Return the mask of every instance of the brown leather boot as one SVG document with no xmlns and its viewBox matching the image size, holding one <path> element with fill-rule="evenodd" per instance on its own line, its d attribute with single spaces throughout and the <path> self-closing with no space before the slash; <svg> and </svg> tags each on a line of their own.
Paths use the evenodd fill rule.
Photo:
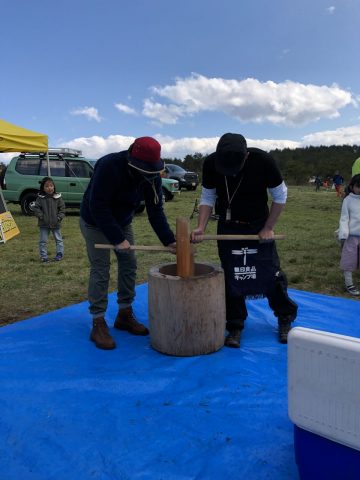
<svg viewBox="0 0 360 480">
<path fill-rule="evenodd" d="M 117 346 L 115 342 L 109 333 L 108 327 L 104 317 L 99 317 L 93 320 L 93 327 L 90 336 L 90 340 L 94 342 L 97 348 L 108 350 L 113 349 Z"/>
<path fill-rule="evenodd" d="M 135 335 L 142 335 L 144 336 L 149 334 L 149 330 L 142 324 L 137 321 L 135 317 L 131 306 L 124 308 L 120 309 L 117 316 L 114 324 L 114 328 L 121 330 L 125 330 Z"/>
</svg>

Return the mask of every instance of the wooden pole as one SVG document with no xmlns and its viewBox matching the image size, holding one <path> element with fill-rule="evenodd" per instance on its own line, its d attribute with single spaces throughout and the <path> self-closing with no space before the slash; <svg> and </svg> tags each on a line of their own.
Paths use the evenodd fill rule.
<svg viewBox="0 0 360 480">
<path fill-rule="evenodd" d="M 203 240 L 254 240 L 262 242 L 266 242 L 268 240 L 264 240 L 260 239 L 258 235 L 240 235 L 235 234 L 231 235 L 223 234 L 215 235 L 210 234 L 208 235 L 204 235 L 200 237 Z M 275 234 L 272 240 L 281 240 L 285 238 L 285 234 Z"/>
<path fill-rule="evenodd" d="M 211 234 L 201 236 L 202 241 L 211 240 L 251 240 L 262 241 L 266 242 L 268 240 L 261 240 L 258 235 L 235 235 L 218 234 L 220 235 Z M 184 233 L 181 233 L 182 239 L 181 251 L 185 245 L 185 252 L 189 252 L 187 251 L 190 250 L 190 265 L 193 261 L 194 253 L 194 248 L 193 244 L 188 244 L 186 238 L 187 238 L 188 228 L 185 221 L 184 224 L 182 223 L 181 229 L 185 227 Z M 156 251 L 173 252 L 173 249 L 171 247 L 151 245 L 150 246 L 140 245 L 131 245 L 129 250 Z M 104 249 L 114 249 L 114 245 L 108 244 L 95 244 L 95 248 Z M 285 239 L 285 234 L 275 234 L 273 240 L 281 240 Z M 177 250 L 179 247 L 179 237 L 177 240 Z M 185 254 L 181 252 L 181 257 Z M 178 232 L 177 235 L 178 238 Z"/>
<path fill-rule="evenodd" d="M 153 246 L 135 245 L 131 245 L 129 250 L 134 250 L 153 251 L 157 251 L 170 252 L 170 254 L 173 250 L 169 247 L 163 246 Z M 95 244 L 95 248 L 102 249 L 114 249 L 114 245 L 108 244 Z"/>
<path fill-rule="evenodd" d="M 176 220 L 176 242 L 177 264 L 177 275 L 181 277 L 186 278 L 194 276 L 194 248 L 190 241 L 190 226 L 189 219 L 185 217 L 178 217 Z"/>
<path fill-rule="evenodd" d="M 181 264 L 187 265 L 187 270 L 192 271 L 193 269 L 194 253 L 194 245 L 190 243 L 190 237 L 188 221 L 185 217 L 179 217 L 177 220 L 177 253 L 180 247 Z M 268 240 L 261 240 L 258 235 L 243 235 L 210 234 L 199 237 L 203 240 L 201 241 L 212 240 L 253 240 L 262 242 L 266 242 Z M 147 246 L 143 245 L 131 245 L 129 250 L 173 252 L 171 247 L 152 245 Z M 110 244 L 95 244 L 95 248 L 104 249 L 114 249 L 114 245 Z M 285 239 L 285 234 L 275 234 L 272 240 L 281 240 Z M 190 254 L 190 260 L 188 259 Z"/>
</svg>

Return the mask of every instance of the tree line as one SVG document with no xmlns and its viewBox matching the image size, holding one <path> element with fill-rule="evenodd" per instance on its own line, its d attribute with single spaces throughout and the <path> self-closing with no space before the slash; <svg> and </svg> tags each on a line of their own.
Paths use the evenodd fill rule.
<svg viewBox="0 0 360 480">
<path fill-rule="evenodd" d="M 280 150 L 276 149 L 269 152 L 275 159 L 280 169 L 287 184 L 294 185 L 299 185 L 308 184 L 310 177 L 320 176 L 321 180 L 331 179 L 337 171 L 344 177 L 345 181 L 349 181 L 351 177 L 351 169 L 355 160 L 360 157 L 360 146 L 355 145 L 351 146 L 347 145 L 337 146 L 314 146 L 292 149 L 288 148 Z M 193 155 L 187 154 L 184 159 L 176 158 L 164 158 L 165 163 L 174 163 L 188 170 L 197 172 L 201 179 L 202 167 L 203 163 L 207 156 L 200 153 L 194 153 Z M 0 162 L 0 171 L 5 170 L 6 165 Z"/>
<path fill-rule="evenodd" d="M 275 159 L 280 169 L 287 184 L 294 185 L 299 185 L 308 184 L 310 177 L 320 176 L 321 180 L 332 179 L 335 173 L 338 172 L 344 177 L 345 181 L 349 181 L 351 177 L 351 169 L 355 160 L 360 157 L 360 146 L 355 145 L 351 146 L 347 145 L 339 146 L 314 146 L 292 149 L 288 148 L 280 150 L 276 149 L 269 152 Z M 175 163 L 190 171 L 196 171 L 201 177 L 202 165 L 207 156 L 200 153 L 196 153 L 193 155 L 186 155 L 183 160 L 176 158 L 166 158 L 164 163 Z"/>
</svg>

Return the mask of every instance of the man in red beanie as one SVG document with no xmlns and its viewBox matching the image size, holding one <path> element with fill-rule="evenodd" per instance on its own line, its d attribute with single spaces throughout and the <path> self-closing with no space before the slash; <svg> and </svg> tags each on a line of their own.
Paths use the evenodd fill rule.
<svg viewBox="0 0 360 480">
<path fill-rule="evenodd" d="M 161 146 L 153 137 L 140 137 L 125 151 L 108 154 L 97 161 L 92 178 L 84 195 L 80 212 L 80 228 L 86 242 L 87 252 L 90 263 L 90 274 L 88 290 L 89 309 L 93 320 L 93 325 L 90 337 L 97 347 L 106 350 L 115 348 L 116 344 L 109 332 L 105 318 L 108 302 L 108 291 L 110 272 L 110 250 L 96 249 L 94 245 L 98 243 L 109 243 L 114 245 L 118 266 L 118 287 L 117 300 L 119 309 L 113 328 L 127 331 L 135 335 L 148 335 L 149 330 L 135 319 L 132 304 L 135 296 L 136 262 L 134 251 L 129 248 L 135 242 L 131 223 L 136 209 L 140 202 L 144 197 L 149 222 L 163 245 L 175 247 L 175 237 L 167 221 L 163 208 L 161 180 L 160 172 L 165 168 L 160 156 Z"/>
</svg>

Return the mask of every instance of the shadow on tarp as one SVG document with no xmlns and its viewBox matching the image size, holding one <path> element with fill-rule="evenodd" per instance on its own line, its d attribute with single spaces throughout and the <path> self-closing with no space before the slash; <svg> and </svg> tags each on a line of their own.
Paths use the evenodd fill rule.
<svg viewBox="0 0 360 480">
<path fill-rule="evenodd" d="M 134 337 L 125 332 L 113 331 L 118 347 L 112 351 L 100 351 L 89 341 L 90 321 L 86 302 L 41 315 L 0 329 L 0 406 L 0 480 L 145 479 L 154 480 L 227 479 L 298 479 L 298 473 L 294 458 L 293 427 L 287 415 L 286 346 L 277 343 L 276 321 L 265 300 L 248 302 L 249 316 L 243 336 L 241 350 L 225 348 L 210 355 L 180 358 L 163 355 L 152 349 L 148 337 Z M 289 293 L 300 306 L 296 325 L 360 337 L 359 302 L 293 290 Z M 147 323 L 147 284 L 139 285 L 134 307 L 139 320 Z M 107 319 L 114 319 L 117 310 L 116 297 L 111 294 Z"/>
</svg>

